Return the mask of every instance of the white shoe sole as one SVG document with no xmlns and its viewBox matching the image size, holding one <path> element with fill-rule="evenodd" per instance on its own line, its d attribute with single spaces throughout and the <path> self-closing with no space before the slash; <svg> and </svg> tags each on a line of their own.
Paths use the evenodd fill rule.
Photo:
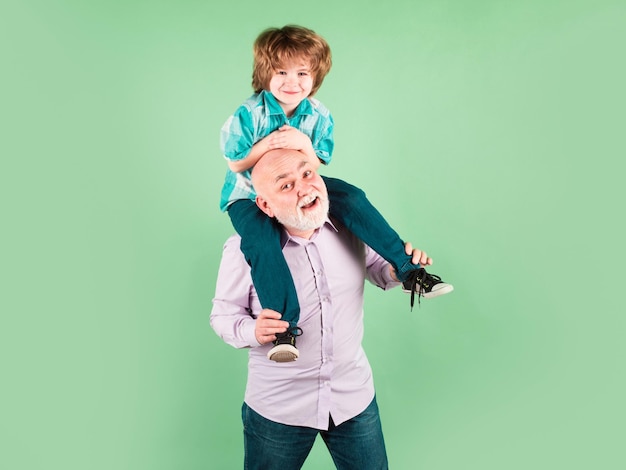
<svg viewBox="0 0 626 470">
<path fill-rule="evenodd" d="M 421 297 L 428 299 L 433 298 L 452 292 L 454 289 L 452 285 L 446 283 L 442 283 L 435 286 L 434 290 L 428 293 L 424 293 Z M 411 291 L 403 288 L 403 292 L 410 294 Z M 417 296 L 417 291 L 416 294 Z"/>
<path fill-rule="evenodd" d="M 273 347 L 267 354 L 267 358 L 276 362 L 290 362 L 294 361 L 299 357 L 299 353 L 297 349 L 293 346 L 288 344 L 281 344 Z"/>
</svg>

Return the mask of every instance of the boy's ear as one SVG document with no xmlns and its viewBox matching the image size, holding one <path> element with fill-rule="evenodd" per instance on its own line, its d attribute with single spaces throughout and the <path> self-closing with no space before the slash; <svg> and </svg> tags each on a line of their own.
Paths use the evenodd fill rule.
<svg viewBox="0 0 626 470">
<path fill-rule="evenodd" d="M 273 212 L 269 206 L 266 200 L 258 196 L 257 196 L 255 200 L 256 204 L 262 212 L 263 212 L 271 218 L 275 217 L 274 216 Z"/>
</svg>

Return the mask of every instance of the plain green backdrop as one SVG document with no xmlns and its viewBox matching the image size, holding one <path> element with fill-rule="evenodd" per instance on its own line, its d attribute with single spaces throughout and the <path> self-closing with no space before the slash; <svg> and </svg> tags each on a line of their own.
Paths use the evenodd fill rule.
<svg viewBox="0 0 626 470">
<path fill-rule="evenodd" d="M 332 164 L 322 172 L 360 185 L 400 234 L 435 257 L 434 271 L 456 286 L 452 295 L 424 302 L 411 313 L 406 294 L 366 288 L 366 349 L 373 367 L 391 467 L 398 470 L 623 469 L 626 405 L 624 322 L 624 169 L 626 4 L 619 1 L 447 1 L 425 0 L 281 2 L 225 1 L 3 1 L 0 10 L 1 293 L 0 355 L 0 467 L 7 470 L 171 470 L 234 469 L 242 467 L 240 407 L 244 391 L 247 354 L 221 343 L 208 324 L 222 243 L 233 232 L 228 217 L 217 210 L 225 164 L 219 150 L 219 128 L 251 91 L 252 41 L 263 28 L 291 23 L 306 25 L 324 36 L 332 46 L 334 65 L 317 96 L 332 110 L 336 123 L 336 149 Z M 333 468 L 322 442 L 317 442 L 305 469 Z"/>
</svg>

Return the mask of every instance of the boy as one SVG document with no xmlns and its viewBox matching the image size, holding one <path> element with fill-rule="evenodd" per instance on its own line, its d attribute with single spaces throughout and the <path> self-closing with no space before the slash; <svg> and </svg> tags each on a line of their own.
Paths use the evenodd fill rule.
<svg viewBox="0 0 626 470">
<path fill-rule="evenodd" d="M 228 212 L 234 227 L 241 237 L 241 249 L 251 267 L 251 274 L 262 307 L 282 313 L 282 320 L 289 322 L 290 328 L 278 336 L 267 358 L 279 362 L 288 362 L 297 359 L 296 337 L 303 331 L 297 326 L 300 310 L 291 274 L 283 256 L 279 229 L 275 220 L 270 219 L 258 209 L 255 203 L 256 194 L 251 182 L 250 170 L 267 150 L 282 148 L 298 150 L 313 157 L 314 162 L 330 164 L 333 148 L 333 119 L 327 108 L 313 97 L 332 65 L 330 48 L 325 40 L 310 29 L 289 25 L 282 28 L 269 28 L 259 35 L 254 44 L 253 88 L 255 92 L 225 123 L 221 132 L 221 147 L 229 167 L 222 190 L 220 208 Z M 339 179 L 324 177 L 330 199 L 330 214 L 392 265 L 405 290 L 411 293 L 411 307 L 415 293 L 428 298 L 451 292 L 453 287 L 411 262 L 410 256 L 405 253 L 404 242 L 366 198 L 363 191 Z M 284 191 L 291 190 L 286 183 Z"/>
</svg>

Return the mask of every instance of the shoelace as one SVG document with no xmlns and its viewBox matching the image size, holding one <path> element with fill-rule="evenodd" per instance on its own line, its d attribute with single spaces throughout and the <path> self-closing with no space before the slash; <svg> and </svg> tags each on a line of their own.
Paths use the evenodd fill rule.
<svg viewBox="0 0 626 470">
<path fill-rule="evenodd" d="M 287 330 L 290 334 L 291 335 L 296 337 L 302 335 L 303 331 L 301 328 L 296 326 Z"/>
<path fill-rule="evenodd" d="M 291 337 L 296 337 L 302 335 L 303 331 L 301 328 L 296 326 L 297 327 L 289 328 L 284 332 L 282 333 L 278 333 L 275 335 L 277 339 Z"/>
<path fill-rule="evenodd" d="M 413 309 L 414 305 L 414 301 L 416 290 L 416 288 L 419 284 L 418 295 L 418 305 L 420 305 L 420 299 L 423 295 L 424 292 L 423 281 L 427 273 L 422 267 L 414 272 L 413 270 L 409 275 L 411 295 L 410 300 L 411 312 Z"/>
<path fill-rule="evenodd" d="M 423 297 L 425 290 L 425 286 L 431 286 L 436 283 L 441 282 L 441 278 L 439 276 L 428 273 L 425 269 L 421 268 L 411 272 L 409 278 L 411 282 L 411 300 L 410 298 L 411 312 L 414 305 L 414 299 L 416 291 L 416 287 L 419 283 L 419 289 L 417 290 L 418 296 L 418 305 L 420 305 L 420 298 Z"/>
</svg>

